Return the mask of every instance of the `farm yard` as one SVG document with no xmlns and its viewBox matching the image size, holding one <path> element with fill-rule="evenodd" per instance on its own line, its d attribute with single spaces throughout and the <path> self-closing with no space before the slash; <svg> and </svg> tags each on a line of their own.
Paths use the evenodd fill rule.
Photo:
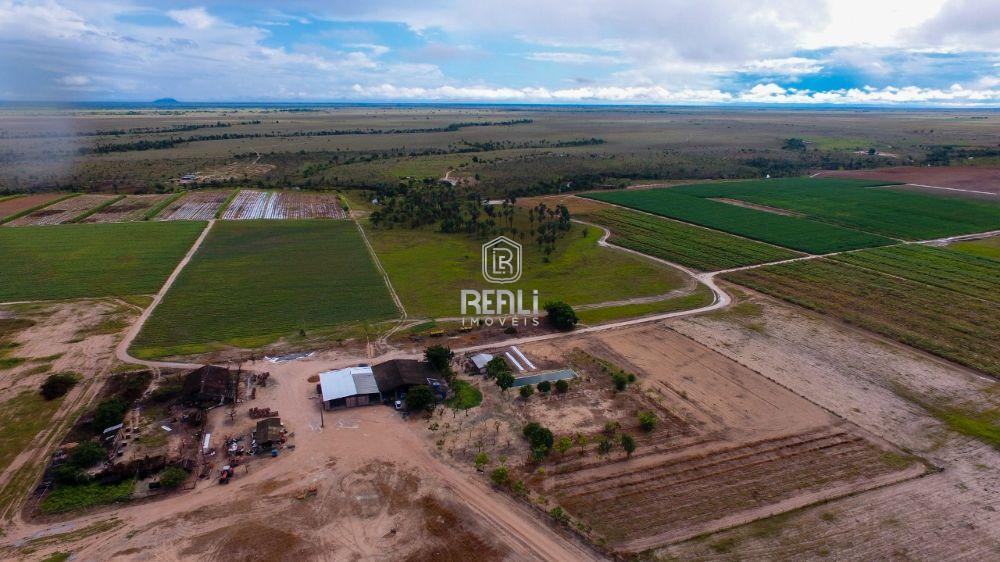
<svg viewBox="0 0 1000 562">
<path fill-rule="evenodd" d="M 1000 376 L 1000 344 L 995 336 L 1000 330 L 1000 317 L 996 313 L 995 291 L 988 291 L 1000 276 L 1000 262 L 991 260 L 967 260 L 962 257 L 943 256 L 935 252 L 892 250 L 886 262 L 873 261 L 863 252 L 858 256 L 848 254 L 843 260 L 817 259 L 769 266 L 723 274 L 725 279 L 767 294 L 831 316 L 994 376 Z M 935 271 L 934 266 L 942 263 L 954 263 L 961 269 L 947 272 Z M 873 265 L 886 273 L 867 268 Z M 924 270 L 924 260 L 928 260 L 928 270 Z"/>
<path fill-rule="evenodd" d="M 909 240 L 921 240 L 1000 229 L 1000 204 L 967 200 L 944 196 L 872 188 L 878 181 L 841 179 L 782 178 L 767 180 L 709 183 L 675 187 L 672 191 L 703 198 L 725 198 L 792 211 L 814 220 L 894 238 Z"/>
<path fill-rule="evenodd" d="M 506 287 L 513 290 L 523 289 L 528 296 L 535 289 L 539 290 L 539 306 L 550 300 L 561 300 L 575 306 L 630 298 L 660 295 L 677 290 L 693 290 L 696 284 L 675 269 L 640 258 L 597 246 L 601 233 L 595 228 L 574 224 L 566 235 L 558 240 L 556 249 L 548 259 L 529 241 L 524 244 L 522 279 Z M 369 238 L 409 316 L 433 318 L 458 317 L 461 313 L 460 290 L 488 288 L 481 274 L 481 240 L 470 236 L 441 233 L 428 228 L 401 231 L 381 228 L 366 228 Z"/>
<path fill-rule="evenodd" d="M 689 194 L 676 187 L 668 188 L 586 193 L 581 196 L 687 222 L 779 246 L 814 254 L 819 254 L 884 245 L 892 243 L 890 238 L 850 229 L 797 216 L 791 216 L 738 206 Z"/>
<path fill-rule="evenodd" d="M 507 463 L 509 491 L 536 503 L 551 516 L 617 556 L 633 555 L 746 521 L 916 477 L 927 470 L 924 464 L 756 373 L 686 337 L 653 325 L 522 345 L 521 349 L 541 370 L 570 366 L 578 374 L 566 391 L 540 392 L 527 398 L 504 398 L 494 389 L 485 391 L 487 408 L 455 422 L 449 415 L 430 427 L 427 437 L 467 467 L 481 451 L 498 464 Z M 530 451 L 519 431 L 530 421 L 552 432 L 554 442 L 567 444 L 536 461 L 523 461 Z M 616 389 L 613 376 L 633 374 L 636 381 Z M 634 453 L 623 450 L 624 435 L 634 440 Z M 652 417 L 651 429 L 645 429 L 639 412 Z"/>
<path fill-rule="evenodd" d="M 99 206 L 115 201 L 119 198 L 112 195 L 84 194 L 59 200 L 42 208 L 38 209 L 6 223 L 6 226 L 29 226 L 56 225 L 71 222 Z"/>
<path fill-rule="evenodd" d="M 150 210 L 170 196 L 158 194 L 154 195 L 128 195 L 80 221 L 86 223 L 122 222 L 142 220 Z"/>
<path fill-rule="evenodd" d="M 583 216 L 584 220 L 608 227 L 612 233 L 609 242 L 678 264 L 704 271 L 709 271 L 757 264 L 797 257 L 801 254 L 778 247 L 712 230 L 619 208 L 608 208 Z"/>
<path fill-rule="evenodd" d="M 234 192 L 230 190 L 200 190 L 188 192 L 172 202 L 157 215 L 156 219 L 162 221 L 185 220 L 209 220 L 214 218 L 219 209 Z"/>
<path fill-rule="evenodd" d="M 241 190 L 221 217 L 226 220 L 279 219 L 346 218 L 346 214 L 341 208 L 336 194 L 294 191 L 265 191 Z"/>
<path fill-rule="evenodd" d="M 376 269 L 355 224 L 345 221 L 288 221 L 218 221 L 203 244 L 156 309 L 133 344 L 131 353 L 143 358 L 192 354 L 234 347 L 262 347 L 283 338 L 307 337 L 353 327 L 359 332 L 367 325 L 395 318 L 398 314 L 381 276 Z"/>
<path fill-rule="evenodd" d="M 146 222 L 106 224 L 77 224 L 43 228 L 35 227 L 0 229 L 0 287 L 0 302 L 152 294 L 158 291 L 170 273 L 191 246 L 204 227 L 202 222 L 151 223 Z"/>
</svg>

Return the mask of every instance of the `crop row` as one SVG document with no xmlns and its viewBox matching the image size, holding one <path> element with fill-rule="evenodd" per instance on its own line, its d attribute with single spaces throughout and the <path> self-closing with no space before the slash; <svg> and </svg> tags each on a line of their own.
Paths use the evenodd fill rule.
<svg viewBox="0 0 1000 562">
<path fill-rule="evenodd" d="M 691 225 L 659 218 L 623 209 L 606 209 L 588 216 L 589 220 L 607 226 L 612 232 L 611 242 L 621 246 L 682 265 L 705 271 L 709 271 L 763 263 L 796 257 L 797 253 L 770 245 Z"/>
<path fill-rule="evenodd" d="M 799 217 L 783 215 L 741 207 L 695 196 L 678 191 L 674 188 L 588 193 L 586 197 L 632 208 L 765 242 L 814 254 L 820 254 L 885 245 L 893 242 L 887 238 Z"/>
<path fill-rule="evenodd" d="M 1000 228 L 1000 206 L 995 203 L 892 190 L 870 188 L 875 182 L 860 180 L 790 178 L 759 181 L 728 182 L 682 186 L 673 189 L 679 193 L 702 198 L 723 197 L 795 211 L 812 219 L 888 236 L 911 240 L 933 239 L 954 235 L 988 231 Z"/>
<path fill-rule="evenodd" d="M 836 255 L 832 259 L 899 277 L 951 290 L 974 297 L 1000 302 L 1000 261 L 980 257 L 940 248 L 912 244 L 866 250 Z"/>
<path fill-rule="evenodd" d="M 954 291 L 826 259 L 816 259 L 769 266 L 725 274 L 724 278 L 810 309 L 819 311 L 995 376 L 1000 376 L 1000 343 L 995 336 L 1000 330 L 1000 317 L 996 313 L 996 303 Z"/>
</svg>

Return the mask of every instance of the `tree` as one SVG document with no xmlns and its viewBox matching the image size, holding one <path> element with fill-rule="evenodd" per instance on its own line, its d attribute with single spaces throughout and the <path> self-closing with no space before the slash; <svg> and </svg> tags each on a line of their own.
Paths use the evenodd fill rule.
<svg viewBox="0 0 1000 562">
<path fill-rule="evenodd" d="M 500 466 L 491 471 L 490 476 L 492 483 L 498 487 L 506 485 L 509 481 L 509 472 L 507 468 L 503 466 Z"/>
<path fill-rule="evenodd" d="M 553 301 L 545 304 L 545 308 L 549 322 L 557 329 L 565 331 L 572 330 L 578 322 L 578 318 L 571 306 L 561 301 Z"/>
<path fill-rule="evenodd" d="M 80 469 L 86 469 L 94 465 L 105 457 L 105 450 L 97 443 L 92 441 L 88 441 L 79 444 L 70 454 L 67 463 L 71 466 Z"/>
<path fill-rule="evenodd" d="M 636 443 L 633 437 L 627 434 L 623 433 L 620 437 L 620 443 L 626 454 L 629 459 L 636 448 Z"/>
<path fill-rule="evenodd" d="M 522 399 L 527 399 L 534 394 L 534 386 L 530 384 L 527 384 L 520 387 L 519 393 Z"/>
<path fill-rule="evenodd" d="M 626 389 L 628 382 L 627 376 L 623 373 L 619 373 L 612 374 L 612 379 L 614 386 L 617 391 L 623 391 Z"/>
<path fill-rule="evenodd" d="M 523 429 L 522 434 L 528 441 L 531 446 L 534 457 L 538 460 L 548 455 L 552 448 L 554 443 L 554 437 L 551 431 L 536 422 L 529 422 Z"/>
<path fill-rule="evenodd" d="M 568 522 L 568 516 L 562 508 L 557 506 L 549 511 L 549 515 L 558 522 L 563 523 Z"/>
<path fill-rule="evenodd" d="M 638 420 L 641 428 L 647 432 L 651 432 L 656 426 L 659 420 L 653 412 L 649 411 L 643 411 L 638 413 Z"/>
<path fill-rule="evenodd" d="M 564 436 L 559 439 L 555 444 L 555 448 L 559 453 L 561 455 L 565 455 L 566 452 L 573 447 L 573 441 L 569 436 Z"/>
<path fill-rule="evenodd" d="M 511 372 L 511 369 L 505 358 L 501 356 L 495 356 L 486 365 L 486 379 L 495 379 L 499 374 L 507 372 L 507 373 Z"/>
<path fill-rule="evenodd" d="M 406 395 L 404 401 L 408 410 L 417 411 L 432 411 L 436 403 L 436 397 L 428 385 L 417 385 L 410 388 Z"/>
<path fill-rule="evenodd" d="M 167 489 L 173 489 L 178 487 L 186 481 L 189 475 L 187 471 L 182 468 L 174 466 L 169 466 L 160 475 L 159 481 L 162 486 Z"/>
<path fill-rule="evenodd" d="M 598 445 L 597 450 L 599 455 L 604 456 L 610 453 L 613 449 L 614 445 L 612 441 L 606 438 L 602 438 Z"/>
<path fill-rule="evenodd" d="M 52 400 L 66 394 L 77 382 L 76 376 L 70 373 L 56 373 L 48 376 L 41 386 L 40 391 L 43 397 L 47 400 Z"/>
<path fill-rule="evenodd" d="M 480 452 L 476 457 L 474 463 L 477 471 L 481 472 L 484 470 L 485 466 L 489 464 L 490 458 L 488 454 L 484 452 Z"/>
<path fill-rule="evenodd" d="M 499 388 L 504 392 L 511 388 L 516 380 L 513 374 L 509 371 L 500 373 L 496 377 L 496 383 Z"/>
<path fill-rule="evenodd" d="M 547 393 L 551 391 L 552 386 L 549 381 L 542 381 L 538 383 L 538 390 L 543 393 Z"/>
<path fill-rule="evenodd" d="M 426 348 L 424 354 L 425 359 L 432 368 L 440 373 L 445 373 L 450 372 L 450 363 L 454 357 L 454 353 L 450 348 L 439 345 L 435 345 Z"/>
<path fill-rule="evenodd" d="M 92 426 L 95 431 L 100 431 L 123 422 L 128 406 L 122 399 L 115 397 L 100 403 L 95 409 Z"/>
<path fill-rule="evenodd" d="M 784 141 L 782 148 L 786 150 L 800 151 L 804 152 L 807 148 L 806 144 L 804 140 L 799 138 L 789 138 Z"/>
<path fill-rule="evenodd" d="M 569 384 L 565 379 L 561 379 L 555 382 L 555 388 L 558 393 L 566 393 L 569 388 Z"/>
</svg>

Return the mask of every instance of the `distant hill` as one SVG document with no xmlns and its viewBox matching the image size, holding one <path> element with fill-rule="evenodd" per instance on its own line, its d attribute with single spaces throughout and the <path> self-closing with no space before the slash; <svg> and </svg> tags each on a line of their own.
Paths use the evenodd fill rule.
<svg viewBox="0 0 1000 562">
<path fill-rule="evenodd" d="M 179 105 L 179 101 L 173 98 L 159 98 L 161 99 L 154 100 L 153 103 L 155 105 Z"/>
</svg>

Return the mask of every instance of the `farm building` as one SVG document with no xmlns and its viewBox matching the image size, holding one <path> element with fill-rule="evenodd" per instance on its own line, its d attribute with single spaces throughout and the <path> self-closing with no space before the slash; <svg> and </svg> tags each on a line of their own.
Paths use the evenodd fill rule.
<svg viewBox="0 0 1000 562">
<path fill-rule="evenodd" d="M 254 432 L 254 438 L 258 446 L 263 447 L 269 447 L 274 446 L 280 443 L 283 437 L 283 428 L 279 417 L 271 417 L 259 421 Z"/>
<path fill-rule="evenodd" d="M 330 371 L 320 373 L 319 391 L 326 409 L 361 406 L 382 402 L 382 398 L 371 367 L 363 366 Z"/>
<path fill-rule="evenodd" d="M 236 373 L 225 368 L 212 365 L 206 365 L 187 374 L 184 380 L 183 389 L 183 399 L 185 403 L 200 405 L 222 404 L 231 401 L 235 393 L 236 381 Z"/>
<path fill-rule="evenodd" d="M 385 396 L 397 397 L 401 392 L 405 392 L 413 385 L 428 385 L 437 382 L 437 373 L 425 362 L 414 360 L 391 360 L 375 365 L 372 369 L 379 391 Z"/>
<path fill-rule="evenodd" d="M 489 361 L 493 359 L 492 355 L 485 353 L 481 353 L 471 356 L 470 362 L 475 371 L 480 374 L 486 374 L 486 366 Z"/>
</svg>

